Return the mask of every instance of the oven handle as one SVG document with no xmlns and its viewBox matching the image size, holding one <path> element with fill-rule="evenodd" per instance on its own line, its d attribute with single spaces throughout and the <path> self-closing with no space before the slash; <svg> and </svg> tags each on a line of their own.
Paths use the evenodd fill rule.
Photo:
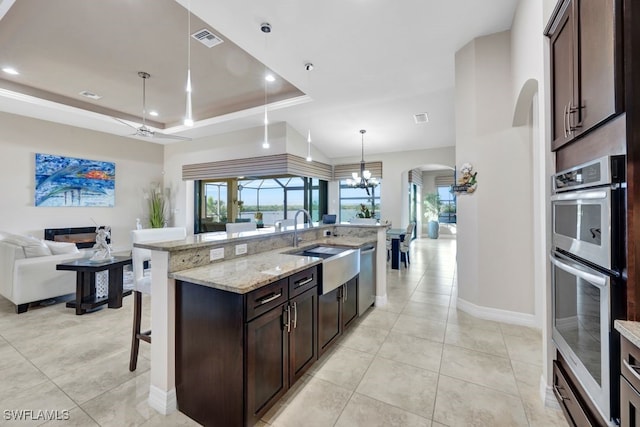
<svg viewBox="0 0 640 427">
<path fill-rule="evenodd" d="M 608 195 L 606 190 L 591 190 L 593 191 L 588 191 L 570 192 L 562 193 L 551 196 L 551 201 L 559 201 L 580 200 L 589 199 L 587 200 L 602 199 L 606 199 Z"/>
<path fill-rule="evenodd" d="M 601 275 L 597 274 L 593 274 L 582 270 L 572 266 L 566 263 L 562 260 L 557 257 L 552 253 L 550 256 L 550 260 L 554 265 L 562 270 L 574 275 L 595 285 L 601 288 L 605 288 L 607 283 L 607 278 Z"/>
</svg>

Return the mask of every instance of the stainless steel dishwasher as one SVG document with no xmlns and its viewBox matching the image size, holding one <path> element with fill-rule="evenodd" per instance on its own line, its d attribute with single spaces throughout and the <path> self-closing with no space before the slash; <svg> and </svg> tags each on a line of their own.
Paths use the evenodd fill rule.
<svg viewBox="0 0 640 427">
<path fill-rule="evenodd" d="M 360 249 L 360 270 L 359 279 L 358 302 L 358 312 L 361 317 L 366 311 L 375 301 L 376 266 L 375 257 L 375 246 L 366 246 Z"/>
</svg>

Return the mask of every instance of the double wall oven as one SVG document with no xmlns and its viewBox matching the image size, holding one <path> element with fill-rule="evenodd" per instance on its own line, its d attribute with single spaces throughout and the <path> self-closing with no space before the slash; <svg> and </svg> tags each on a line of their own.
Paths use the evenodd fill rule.
<svg viewBox="0 0 640 427">
<path fill-rule="evenodd" d="M 605 421 L 615 423 L 619 416 L 619 336 L 613 326 L 614 319 L 625 318 L 625 213 L 626 207 L 625 156 L 607 156 L 556 174 L 553 181 L 554 194 L 551 199 L 552 217 L 552 242 L 553 248 L 550 258 L 552 266 L 552 303 L 553 325 L 552 338 L 560 354 L 586 394 Z"/>
</svg>

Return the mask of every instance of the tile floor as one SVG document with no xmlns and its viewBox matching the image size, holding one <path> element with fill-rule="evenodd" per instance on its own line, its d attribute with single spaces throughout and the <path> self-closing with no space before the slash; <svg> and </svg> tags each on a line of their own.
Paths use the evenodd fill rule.
<svg viewBox="0 0 640 427">
<path fill-rule="evenodd" d="M 538 394 L 541 358 L 541 335 L 536 330 L 477 319 L 455 309 L 455 239 L 430 240 L 425 238 L 413 242 L 409 269 L 388 270 L 387 277 L 389 302 L 385 307 L 372 309 L 356 323 L 330 352 L 318 362 L 263 418 L 262 425 L 287 426 L 567 426 L 561 411 L 543 407 Z M 103 309 L 85 316 L 76 316 L 61 303 L 32 309 L 18 317 L 11 304 L 0 297 L 0 425 L 141 426 L 189 426 L 198 424 L 178 412 L 167 417 L 155 413 L 146 403 L 149 383 L 149 347 L 142 342 L 138 368 L 133 374 L 128 371 L 132 298 L 125 298 L 122 310 Z M 6 410 L 69 410 L 69 421 L 9 421 Z"/>
</svg>

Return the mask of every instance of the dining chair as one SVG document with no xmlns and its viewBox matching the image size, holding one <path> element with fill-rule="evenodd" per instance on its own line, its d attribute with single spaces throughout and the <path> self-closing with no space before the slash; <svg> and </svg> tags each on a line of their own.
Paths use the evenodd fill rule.
<svg viewBox="0 0 640 427">
<path fill-rule="evenodd" d="M 133 316 L 132 339 L 130 358 L 129 371 L 136 371 L 140 340 L 151 343 L 151 331 L 141 331 L 142 306 L 142 294 L 151 294 L 151 270 L 150 266 L 151 254 L 150 250 L 142 248 L 132 247 L 132 268 L 134 276 L 133 284 L 134 308 Z M 168 227 L 164 228 L 141 229 L 132 231 L 132 243 L 138 243 L 178 240 L 186 238 L 186 228 L 182 227 Z"/>
<path fill-rule="evenodd" d="M 406 268 L 408 268 L 408 264 L 410 264 L 410 257 L 409 255 L 413 232 L 415 227 L 415 223 L 411 222 L 407 227 L 406 232 L 403 239 L 401 240 L 400 244 L 401 262 L 404 262 Z"/>
</svg>

